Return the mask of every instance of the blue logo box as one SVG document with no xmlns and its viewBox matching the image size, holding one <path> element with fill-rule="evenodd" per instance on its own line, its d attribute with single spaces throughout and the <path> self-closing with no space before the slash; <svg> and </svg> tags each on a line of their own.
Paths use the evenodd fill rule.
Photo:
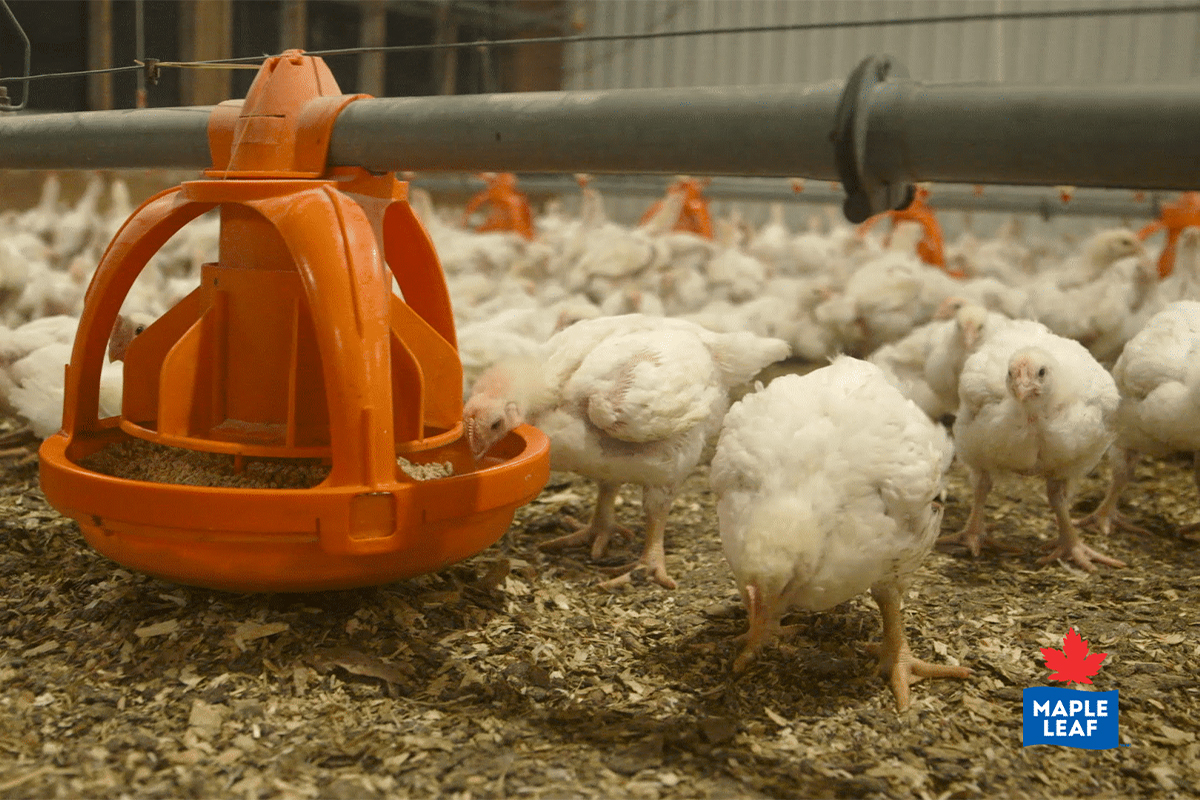
<svg viewBox="0 0 1200 800">
<path fill-rule="evenodd" d="M 1036 687 L 1023 689 L 1023 746 L 1046 744 L 1088 749 L 1109 749 L 1118 748 L 1119 694 L 1117 690 L 1105 692 L 1089 692 L 1059 687 Z"/>
</svg>

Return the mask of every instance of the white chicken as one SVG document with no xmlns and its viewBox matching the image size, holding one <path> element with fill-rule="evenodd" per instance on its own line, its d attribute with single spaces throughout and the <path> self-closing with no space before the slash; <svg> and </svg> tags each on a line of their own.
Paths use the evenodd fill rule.
<svg viewBox="0 0 1200 800">
<path fill-rule="evenodd" d="M 62 344 L 69 345 L 74 341 L 79 319 L 65 315 L 44 317 L 33 320 L 13 329 L 0 325 L 0 411 L 13 414 L 16 409 L 10 397 L 17 384 L 12 373 L 12 366 L 33 352 L 51 344 Z"/>
<path fill-rule="evenodd" d="M 710 295 L 737 303 L 746 301 L 759 295 L 768 276 L 767 266 L 756 257 L 744 252 L 738 242 L 739 232 L 734 222 L 722 219 L 716 222 L 718 248 L 706 265 Z"/>
<path fill-rule="evenodd" d="M 1115 437 L 1114 425 L 1119 396 L 1111 375 L 1077 342 L 1055 335 L 1037 321 L 1013 321 L 994 334 L 965 362 L 959 382 L 960 404 L 953 430 L 958 455 L 970 472 L 973 491 L 972 507 L 965 529 L 941 541 L 964 544 L 977 556 L 985 529 L 983 511 L 995 471 L 1004 471 L 1045 478 L 1049 502 L 1057 521 L 1059 540 L 1040 564 L 1067 557 L 1089 571 L 1096 571 L 1093 561 L 1116 567 L 1125 566 L 1121 561 L 1102 554 L 1083 544 L 1070 516 L 1070 502 L 1077 482 L 1095 467 Z"/>
<path fill-rule="evenodd" d="M 1125 342 L 1136 330 L 1129 331 L 1129 324 L 1152 298 L 1158 282 L 1156 265 L 1145 254 L 1117 259 L 1092 280 L 1060 289 L 1049 279 L 1038 283 L 1029 294 L 1028 315 L 1040 321 L 1056 334 L 1079 341 L 1098 359 L 1110 364 L 1118 355 Z M 1121 236 L 1116 242 L 1125 242 Z"/>
<path fill-rule="evenodd" d="M 590 544 L 593 559 L 601 558 L 616 527 L 613 508 L 621 483 L 641 484 L 646 518 L 646 539 L 642 558 L 609 585 L 628 581 L 632 569 L 643 568 L 662 586 L 673 589 L 676 584 L 666 570 L 664 544 L 665 521 L 680 485 L 700 461 L 707 444 L 715 437 L 729 402 L 729 390 L 790 353 L 787 343 L 746 333 L 718 334 L 688 322 L 638 314 L 581 321 L 550 338 L 532 359 L 511 360 L 498 364 L 479 378 L 464 409 L 464 422 L 471 449 L 477 459 L 517 425 L 527 422 L 541 428 L 551 440 L 551 468 L 583 474 L 599 483 L 599 496 L 591 523 L 581 530 L 542 545 L 551 548 Z"/>
<path fill-rule="evenodd" d="M 912 575 L 935 544 L 943 509 L 935 500 L 954 452 L 946 433 L 903 396 L 873 364 L 841 356 L 829 366 L 803 376 L 787 375 L 737 402 L 727 415 L 711 468 L 710 483 L 718 498 L 720 531 L 726 554 L 749 614 L 749 632 L 733 670 L 741 671 L 768 637 L 779 629 L 779 620 L 790 607 L 824 611 L 869 589 L 880 608 L 883 626 L 879 660 L 901 711 L 910 704 L 910 685 L 923 678 L 969 676 L 968 668 L 930 664 L 912 657 L 901 622 L 901 598 Z"/>
<path fill-rule="evenodd" d="M 101 219 L 97 211 L 98 202 L 104 187 L 103 179 L 99 173 L 91 173 L 83 194 L 73 207 L 57 219 L 51 231 L 51 242 L 54 254 L 59 263 L 65 265 L 72 258 L 90 244 L 101 223 Z"/>
<path fill-rule="evenodd" d="M 1113 523 L 1130 530 L 1146 532 L 1118 511 L 1117 504 L 1123 490 L 1132 478 L 1134 468 L 1141 454 L 1163 457 L 1179 452 L 1192 452 L 1194 457 L 1194 479 L 1200 489 L 1200 302 L 1182 301 L 1171 304 L 1152 318 L 1142 330 L 1130 340 L 1113 368 L 1113 375 L 1121 397 L 1116 419 L 1117 438 L 1110 453 L 1112 476 L 1110 487 L 1098 508 L 1078 524 L 1094 524 L 1107 534 Z M 1188 533 L 1200 529 L 1200 524 L 1181 525 L 1180 533 Z"/>
<path fill-rule="evenodd" d="M 793 274 L 796 270 L 791 251 L 792 238 L 785 221 L 783 204 L 777 202 L 770 205 L 768 222 L 760 228 L 746 247 L 747 254 L 756 258 L 772 270 L 773 274 Z"/>
<path fill-rule="evenodd" d="M 1182 300 L 1200 300 L 1200 228 L 1189 226 L 1182 230 L 1177 241 L 1173 270 L 1157 284 L 1153 301 L 1153 312 L 1156 313 L 1175 301 Z M 1143 324 L 1154 314 L 1150 313 L 1142 320 Z"/>
<path fill-rule="evenodd" d="M 1005 316 L 960 298 L 948 298 L 935 314 L 935 319 L 918 327 L 898 341 L 882 346 L 867 359 L 895 377 L 903 394 L 913 401 L 935 421 L 954 413 L 958 406 L 958 377 L 967 357 L 974 351 L 988 334 L 1008 321 Z"/>
<path fill-rule="evenodd" d="M 934 419 L 956 412 L 959 404 L 959 384 L 961 373 L 966 361 L 982 344 L 991 335 L 1009 323 L 1010 319 L 1001 313 L 990 311 L 979 305 L 969 302 L 961 305 L 956 311 L 953 320 L 941 327 L 933 338 L 923 371 L 924 380 L 937 400 L 939 413 Z"/>
<path fill-rule="evenodd" d="M 1113 228 L 1098 232 L 1086 242 L 1081 252 L 1063 262 L 1040 277 L 1037 283 L 1043 283 L 1065 289 L 1082 286 L 1101 277 L 1112 264 L 1124 258 L 1133 257 L 1145 258 L 1145 248 L 1134 232 L 1124 228 Z"/>
<path fill-rule="evenodd" d="M 49 240 L 52 231 L 62 212 L 60 205 L 61 183 L 56 172 L 48 172 L 43 180 L 39 202 L 37 206 L 20 214 L 17 220 L 17 227 L 21 230 L 29 232 L 44 240 Z"/>
<path fill-rule="evenodd" d="M 11 366 L 9 373 L 14 383 L 8 397 L 17 414 L 26 420 L 35 435 L 43 440 L 61 428 L 64 394 L 65 366 L 71 359 L 72 344 L 52 343 L 35 350 Z M 99 413 L 102 418 L 120 415 L 123 384 L 123 361 L 103 364 L 100 382 Z"/>
</svg>

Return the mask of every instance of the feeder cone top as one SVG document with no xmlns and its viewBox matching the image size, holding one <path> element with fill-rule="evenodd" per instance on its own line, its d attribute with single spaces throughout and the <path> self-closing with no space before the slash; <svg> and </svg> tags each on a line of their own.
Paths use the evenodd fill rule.
<svg viewBox="0 0 1200 800">
<path fill-rule="evenodd" d="M 273 178 L 278 177 L 312 178 L 325 175 L 329 141 L 338 113 L 352 101 L 369 95 L 343 95 L 332 73 L 322 59 L 305 55 L 299 50 L 288 50 L 282 55 L 269 58 L 264 62 L 244 101 L 222 102 L 210 117 L 208 130 L 213 166 L 209 174 L 215 177 Z"/>
</svg>

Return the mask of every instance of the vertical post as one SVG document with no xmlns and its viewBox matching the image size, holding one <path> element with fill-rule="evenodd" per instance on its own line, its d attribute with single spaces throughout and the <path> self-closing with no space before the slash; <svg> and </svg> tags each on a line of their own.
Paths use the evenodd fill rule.
<svg viewBox="0 0 1200 800">
<path fill-rule="evenodd" d="M 181 4 L 183 12 L 180 18 L 180 38 L 184 61 L 202 61 L 229 58 L 232 53 L 232 0 L 204 0 L 200 2 Z M 182 69 L 181 74 L 181 94 L 185 105 L 211 105 L 229 99 L 232 75 L 226 69 Z"/>
<path fill-rule="evenodd" d="M 512 77 L 508 88 L 515 92 L 538 91 L 554 91 L 562 89 L 564 47 L 562 43 L 520 45 L 512 47 L 507 73 Z M 546 25 L 530 26 L 516 34 L 517 38 L 530 38 L 558 36 L 564 32 L 552 24 L 551 20 L 564 17 L 566 13 L 565 4 L 560 0 L 522 0 L 516 5 L 519 10 L 546 15 L 547 21 Z"/>
<path fill-rule="evenodd" d="M 136 60 L 144 61 L 145 55 L 144 8 L 144 0 L 135 0 L 135 42 Z M 137 75 L 136 108 L 147 108 L 146 76 L 144 71 L 138 71 Z"/>
<path fill-rule="evenodd" d="M 279 49 L 281 51 L 289 49 L 306 49 L 307 12 L 306 0 L 283 0 L 281 18 Z"/>
<path fill-rule="evenodd" d="M 364 0 L 361 9 L 361 22 L 359 40 L 359 46 L 365 48 L 382 47 L 386 45 L 387 23 L 387 11 L 383 0 Z M 385 73 L 386 53 L 378 52 L 364 52 L 359 57 L 358 91 L 378 97 L 385 95 Z"/>
<path fill-rule="evenodd" d="M 87 4 L 88 12 L 88 69 L 107 69 L 112 67 L 112 0 L 93 0 Z M 88 107 L 93 110 L 108 110 L 113 108 L 114 101 L 112 73 L 88 75 Z"/>
<path fill-rule="evenodd" d="M 458 49 L 433 50 L 435 62 L 434 76 L 440 76 L 437 94 L 446 95 L 456 94 Z M 454 19 L 448 0 L 443 0 L 436 6 L 435 17 L 435 34 L 434 43 L 439 44 L 453 43 L 457 41 L 457 23 Z"/>
</svg>

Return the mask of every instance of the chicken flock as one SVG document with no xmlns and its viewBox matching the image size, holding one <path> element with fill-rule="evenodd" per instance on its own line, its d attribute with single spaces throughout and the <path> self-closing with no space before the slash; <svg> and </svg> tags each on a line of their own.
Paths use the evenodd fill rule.
<svg viewBox="0 0 1200 800">
<path fill-rule="evenodd" d="M 985 533 L 985 504 L 995 474 L 1011 473 L 1043 479 L 1058 535 L 1041 562 L 1071 561 L 1088 571 L 1125 562 L 1082 542 L 1081 529 L 1142 528 L 1116 507 L 1138 457 L 1192 452 L 1200 490 L 1200 229 L 1186 229 L 1179 239 L 1174 272 L 1161 280 L 1147 246 L 1125 227 L 1100 230 L 1084 242 L 1025 236 L 1014 218 L 990 238 L 966 232 L 946 250 L 958 279 L 917 259 L 918 226 L 907 224 L 863 234 L 831 211 L 814 214 L 804 231 L 789 230 L 780 204 L 757 230 L 734 214 L 716 221 L 714 240 L 674 229 L 683 196 L 670 194 L 650 218 L 633 229 L 608 220 L 602 195 L 582 181 L 578 215 L 552 200 L 535 220 L 537 237 L 464 229 L 458 213 L 434 207 L 428 194 L 413 186 L 409 198 L 439 254 L 452 300 L 464 373 L 464 425 L 476 459 L 521 422 L 536 424 L 550 436 L 552 465 L 598 482 L 598 501 L 591 522 L 543 544 L 545 550 L 584 546 L 598 560 L 619 532 L 613 507 L 622 483 L 642 487 L 646 514 L 644 554 L 606 584 L 628 583 L 638 569 L 670 589 L 664 546 L 669 509 L 684 479 L 708 460 L 724 549 L 749 614 L 749 633 L 733 668 L 742 670 L 791 607 L 821 611 L 869 589 L 883 617 L 883 641 L 876 649 L 900 708 L 909 705 L 909 684 L 923 677 L 966 677 L 968 669 L 920 662 L 908 649 L 900 619 L 900 599 L 916 568 L 939 541 L 944 476 L 956 456 L 970 473 L 973 496 L 967 525 L 940 540 L 947 547 L 1012 549 Z M 64 204 L 57 176 L 50 174 L 37 207 L 0 214 L 0 403 L 45 438 L 61 423 L 62 382 L 86 288 L 104 247 L 133 209 L 125 183 L 93 173 L 80 199 Z M 217 259 L 219 219 L 207 214 L 181 230 L 155 256 L 126 298 L 102 381 L 102 415 L 120 413 L 122 347 L 198 284 L 201 264 Z M 1069 515 L 1074 488 L 1110 452 L 1114 480 L 1102 504 L 1082 521 Z M 756 385 L 731 405 L 731 391 L 787 357 L 826 367 Z"/>
</svg>

